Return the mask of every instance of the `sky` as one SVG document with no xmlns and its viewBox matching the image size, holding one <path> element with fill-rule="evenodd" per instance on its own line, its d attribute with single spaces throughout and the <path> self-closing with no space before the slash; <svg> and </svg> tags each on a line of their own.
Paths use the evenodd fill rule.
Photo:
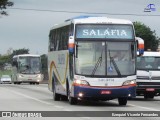
<svg viewBox="0 0 160 120">
<path fill-rule="evenodd" d="M 149 27 L 153 30 L 155 30 L 158 37 L 160 37 L 160 0 L 9 0 L 14 2 L 14 6 L 7 9 L 9 16 L 0 16 L 0 54 L 6 54 L 8 49 L 12 48 L 13 50 L 22 49 L 22 48 L 29 49 L 30 54 L 40 54 L 40 55 L 48 53 L 48 37 L 50 29 L 54 24 L 60 24 L 65 20 L 76 16 L 85 15 L 92 15 L 105 16 L 110 18 L 114 18 L 127 19 L 133 22 L 138 21 L 143 23 Z M 151 12 L 144 12 L 144 9 L 150 4 L 154 4 L 155 12 L 152 8 Z M 125 14 L 133 14 L 131 15 L 123 15 Z M 90 12 L 92 14 L 86 14 Z"/>
</svg>

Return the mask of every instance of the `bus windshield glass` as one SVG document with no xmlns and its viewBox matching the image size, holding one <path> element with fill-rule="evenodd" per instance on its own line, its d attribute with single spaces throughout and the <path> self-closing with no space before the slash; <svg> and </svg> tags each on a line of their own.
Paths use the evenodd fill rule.
<svg viewBox="0 0 160 120">
<path fill-rule="evenodd" d="M 99 24 L 78 24 L 80 25 L 76 25 L 76 38 L 97 38 L 114 39 L 121 39 L 119 40 L 124 39 L 122 40 L 128 39 L 132 40 L 134 39 L 133 30 L 132 26 L 130 25 L 115 25 L 111 24 L 113 25 Z"/>
<path fill-rule="evenodd" d="M 20 57 L 19 60 L 19 64 L 18 62 L 19 66 L 19 72 L 25 74 L 36 74 L 41 72 L 41 65 L 40 58 L 38 57 Z"/>
<path fill-rule="evenodd" d="M 75 60 L 76 74 L 92 76 L 118 76 L 116 77 L 131 75 L 135 74 L 135 47 L 134 42 L 116 42 L 92 41 L 78 41 L 76 47 L 76 56 Z"/>
<path fill-rule="evenodd" d="M 159 70 L 160 68 L 160 57 L 150 56 L 139 56 L 141 57 L 137 57 L 137 69 L 142 70 Z"/>
</svg>

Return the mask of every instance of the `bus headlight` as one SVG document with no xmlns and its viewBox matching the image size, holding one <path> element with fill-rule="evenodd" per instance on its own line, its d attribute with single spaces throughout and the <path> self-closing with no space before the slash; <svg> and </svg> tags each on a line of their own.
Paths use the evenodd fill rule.
<svg viewBox="0 0 160 120">
<path fill-rule="evenodd" d="M 24 76 L 20 74 L 19 73 L 18 78 L 20 78 L 24 77 Z"/>
<path fill-rule="evenodd" d="M 41 75 L 39 74 L 35 77 L 40 78 L 41 78 Z"/>
<path fill-rule="evenodd" d="M 74 80 L 73 85 L 76 86 L 90 86 L 88 82 L 84 80 Z"/>
<path fill-rule="evenodd" d="M 126 80 L 123 84 L 125 87 L 125 85 L 128 86 L 126 85 L 136 86 L 136 80 L 129 80 L 127 82 Z"/>
</svg>

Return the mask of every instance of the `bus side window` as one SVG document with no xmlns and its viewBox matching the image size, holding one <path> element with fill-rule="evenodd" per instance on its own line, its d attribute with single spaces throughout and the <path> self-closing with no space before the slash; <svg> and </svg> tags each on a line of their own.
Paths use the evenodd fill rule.
<svg viewBox="0 0 160 120">
<path fill-rule="evenodd" d="M 64 29 L 64 50 L 67 50 L 68 48 L 68 42 L 69 36 L 68 32 L 69 30 L 69 26 L 66 26 Z"/>
<path fill-rule="evenodd" d="M 12 64 L 12 66 L 18 67 L 18 63 L 16 58 L 14 58 Z"/>
<path fill-rule="evenodd" d="M 70 74 L 70 78 L 72 81 L 74 77 L 72 76 L 74 76 L 73 69 L 73 55 L 70 54 L 69 57 L 69 68 L 70 72 L 69 70 Z"/>
<path fill-rule="evenodd" d="M 18 63 L 15 61 L 13 61 L 12 65 L 18 67 Z"/>
<path fill-rule="evenodd" d="M 157 59 L 155 59 L 154 66 L 154 68 L 156 68 L 160 69 L 160 61 L 157 57 Z"/>
<path fill-rule="evenodd" d="M 55 30 L 51 31 L 51 32 L 49 36 L 49 49 L 48 50 L 50 51 L 54 51 L 55 49 L 56 42 L 55 39 Z"/>
</svg>

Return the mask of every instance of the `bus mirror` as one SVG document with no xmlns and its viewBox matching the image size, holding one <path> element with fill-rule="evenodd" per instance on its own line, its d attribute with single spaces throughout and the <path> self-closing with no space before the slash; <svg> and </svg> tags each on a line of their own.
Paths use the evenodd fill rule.
<svg viewBox="0 0 160 120">
<path fill-rule="evenodd" d="M 13 61 L 12 64 L 12 66 L 14 66 L 18 67 L 18 63 L 15 61 Z"/>
<path fill-rule="evenodd" d="M 75 45 L 74 42 L 74 37 L 72 36 L 70 36 L 69 39 L 68 47 L 69 53 L 73 54 L 74 52 Z"/>
<path fill-rule="evenodd" d="M 144 51 L 144 40 L 142 38 L 138 37 L 136 37 L 137 49 L 138 54 L 136 55 L 140 56 L 143 55 Z"/>
</svg>

